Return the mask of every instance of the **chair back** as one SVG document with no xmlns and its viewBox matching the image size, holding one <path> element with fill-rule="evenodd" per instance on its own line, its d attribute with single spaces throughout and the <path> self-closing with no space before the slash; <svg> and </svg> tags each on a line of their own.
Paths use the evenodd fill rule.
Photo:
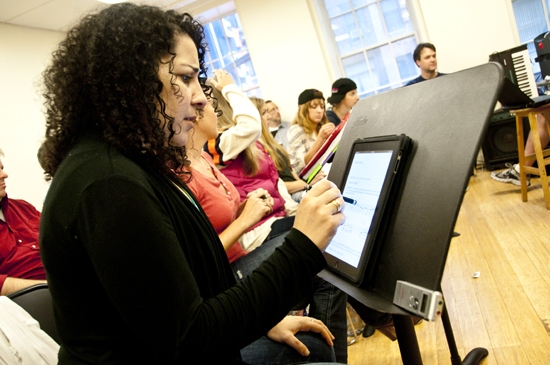
<svg viewBox="0 0 550 365">
<path fill-rule="evenodd" d="M 50 336 L 55 341 L 59 344 L 60 343 L 53 312 L 53 306 L 50 292 L 46 283 L 41 284 L 37 284 L 23 289 L 8 295 L 10 299 L 21 307 L 40 323 L 40 328 Z"/>
</svg>

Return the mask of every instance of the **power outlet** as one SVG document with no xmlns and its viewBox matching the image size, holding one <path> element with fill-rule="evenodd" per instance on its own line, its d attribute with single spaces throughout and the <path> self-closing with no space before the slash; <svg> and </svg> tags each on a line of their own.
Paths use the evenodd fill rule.
<svg viewBox="0 0 550 365">
<path fill-rule="evenodd" d="M 440 316 L 443 309 L 443 297 L 441 293 L 442 292 L 430 290 L 404 281 L 398 280 L 394 294 L 393 303 L 398 306 L 406 310 L 431 321 L 435 320 Z"/>
</svg>

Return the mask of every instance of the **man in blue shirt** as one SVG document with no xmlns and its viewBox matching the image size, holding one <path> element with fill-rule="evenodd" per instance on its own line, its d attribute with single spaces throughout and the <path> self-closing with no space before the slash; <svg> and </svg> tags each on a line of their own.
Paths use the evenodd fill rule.
<svg viewBox="0 0 550 365">
<path fill-rule="evenodd" d="M 430 43 L 420 43 L 415 49 L 413 53 L 413 58 L 416 64 L 420 69 L 421 73 L 418 77 L 408 82 L 405 86 L 407 86 L 445 75 L 445 74 L 437 72 L 437 66 L 436 49 L 434 45 Z"/>
<path fill-rule="evenodd" d="M 413 58 L 416 64 L 420 69 L 421 73 L 418 77 L 408 82 L 405 86 L 411 85 L 432 79 L 437 77 L 446 75 L 447 74 L 437 72 L 437 64 L 436 49 L 434 45 L 430 43 L 419 43 L 413 53 Z M 456 237 L 460 235 L 458 232 L 453 232 L 453 237 Z"/>
</svg>

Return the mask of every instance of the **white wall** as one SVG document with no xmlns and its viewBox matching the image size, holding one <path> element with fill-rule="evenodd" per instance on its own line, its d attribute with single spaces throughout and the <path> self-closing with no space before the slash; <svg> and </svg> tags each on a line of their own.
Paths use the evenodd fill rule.
<svg viewBox="0 0 550 365">
<path fill-rule="evenodd" d="M 9 176 L 6 182 L 9 197 L 23 199 L 28 201 L 40 210 L 49 184 L 44 181 L 43 172 L 38 163 L 36 155 L 44 135 L 45 127 L 45 121 L 42 111 L 42 100 L 39 90 L 40 79 L 41 73 L 49 61 L 52 52 L 61 38 L 63 33 L 40 30 L 8 25 L 0 23 L 0 145 L 5 155 L 2 161 Z"/>
<path fill-rule="evenodd" d="M 298 109 L 298 96 L 305 89 L 314 88 L 322 91 L 328 98 L 333 80 L 331 68 L 325 61 L 323 47 L 324 40 L 319 38 L 316 31 L 315 19 L 311 16 L 308 0 L 234 0 L 249 50 L 264 98 L 273 100 L 279 107 L 283 120 L 292 121 Z"/>
<path fill-rule="evenodd" d="M 234 0 L 238 11 L 264 97 L 275 100 L 280 106 L 284 120 L 292 120 L 297 109 L 297 97 L 302 90 L 308 88 L 318 88 L 328 96 L 333 80 L 341 76 L 338 68 L 327 54 L 331 48 L 325 41 L 319 30 L 319 20 L 312 0 Z M 7 182 L 10 197 L 26 199 L 40 209 L 48 186 L 44 181 L 36 156 L 44 131 L 41 99 L 37 85 L 41 74 L 63 34 L 54 32 L 0 24 L 0 146 L 7 156 L 2 159 L 10 176 Z M 435 44 L 438 50 L 439 68 L 442 72 L 452 72 L 471 67 L 487 62 L 489 54 L 517 46 L 519 42 L 510 0 L 410 0 L 411 12 L 424 22 L 419 31 L 420 41 L 429 41 Z M 220 1 L 214 1 L 210 4 L 219 5 Z"/>
<path fill-rule="evenodd" d="M 334 47 L 326 42 L 319 28 L 319 15 L 313 5 L 315 0 L 234 0 L 264 97 L 276 101 L 279 105 L 284 120 L 292 120 L 297 109 L 297 96 L 304 88 L 318 88 L 328 96 L 332 82 L 339 77 L 344 77 L 330 52 Z M 488 62 L 489 55 L 496 51 L 502 51 L 520 45 L 510 0 L 407 0 L 412 14 L 420 19 L 421 23 L 417 24 L 419 41 L 435 43 L 438 52 L 439 68 L 441 72 L 454 72 Z"/>
<path fill-rule="evenodd" d="M 519 38 L 516 27 L 510 0 L 417 0 L 412 2 L 416 12 L 420 12 L 424 20 L 428 38 L 419 40 L 433 43 L 437 49 L 438 65 L 440 72 L 454 72 L 488 62 L 488 58 L 491 53 L 502 51 L 519 45 Z"/>
</svg>

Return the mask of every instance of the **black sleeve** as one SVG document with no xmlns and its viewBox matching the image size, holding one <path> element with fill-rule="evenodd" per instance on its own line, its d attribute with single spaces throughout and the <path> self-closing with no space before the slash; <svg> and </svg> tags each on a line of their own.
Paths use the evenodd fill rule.
<svg viewBox="0 0 550 365">
<path fill-rule="evenodd" d="M 180 245 L 201 245 L 205 242 L 180 242 L 175 224 L 154 192 L 129 179 L 119 177 L 96 182 L 84 192 L 78 211 L 80 240 L 84 245 L 104 292 L 116 311 L 135 336 L 143 340 L 143 345 L 162 353 L 186 360 L 201 359 L 212 350 L 213 342 L 219 354 L 236 351 L 265 333 L 285 315 L 295 302 L 309 292 L 311 278 L 327 264 L 318 248 L 304 235 L 295 229 L 290 232 L 285 243 L 244 282 L 210 298 L 204 298 L 189 263 L 195 257 L 186 257 Z M 191 224 L 191 220 L 181 223 L 196 236 L 201 228 Z M 216 270 L 216 263 L 200 262 L 204 265 L 212 265 L 212 270 Z"/>
<path fill-rule="evenodd" d="M 241 339 L 236 338 L 236 344 L 239 348 L 249 343 L 264 334 L 283 318 L 295 304 L 309 294 L 312 288 L 311 279 L 326 266 L 326 261 L 320 250 L 304 235 L 296 229 L 292 229 L 287 236 L 284 244 L 280 247 L 250 275 L 239 284 L 226 292 L 227 300 L 234 307 L 236 303 L 239 308 L 247 308 L 249 312 L 243 314 L 246 321 L 242 322 L 240 332 Z M 227 326 L 237 325 L 228 321 Z M 225 318 L 231 321 L 231 316 Z"/>
</svg>

